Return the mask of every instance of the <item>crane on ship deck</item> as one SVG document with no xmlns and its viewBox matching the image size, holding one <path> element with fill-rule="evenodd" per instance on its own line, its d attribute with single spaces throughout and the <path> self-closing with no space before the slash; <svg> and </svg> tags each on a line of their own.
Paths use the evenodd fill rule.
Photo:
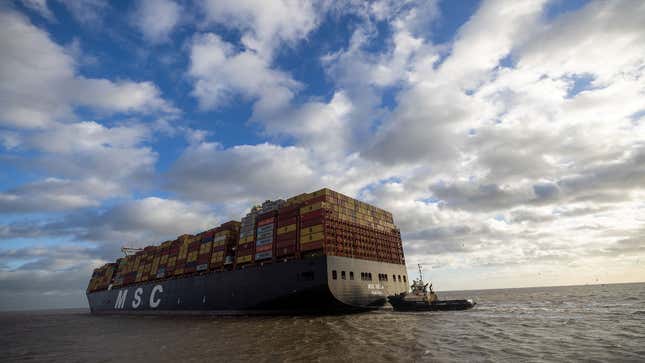
<svg viewBox="0 0 645 363">
<path fill-rule="evenodd" d="M 136 252 L 143 251 L 143 249 L 142 248 L 138 248 L 128 247 L 123 246 L 121 249 L 121 253 L 122 251 L 126 257 L 130 255 L 132 255 L 136 253 Z"/>
</svg>

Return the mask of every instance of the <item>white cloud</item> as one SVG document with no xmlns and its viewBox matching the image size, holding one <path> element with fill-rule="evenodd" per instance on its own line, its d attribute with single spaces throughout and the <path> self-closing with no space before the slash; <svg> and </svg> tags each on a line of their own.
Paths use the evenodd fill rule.
<svg viewBox="0 0 645 363">
<path fill-rule="evenodd" d="M 161 43 L 169 40 L 169 36 L 172 31 L 179 22 L 183 10 L 181 6 L 172 0 L 140 0 L 134 15 L 133 21 L 147 40 L 153 43 Z"/>
<path fill-rule="evenodd" d="M 71 117 L 74 106 L 88 106 L 106 112 L 177 112 L 161 98 L 158 88 L 150 82 L 139 83 L 130 81 L 113 82 L 108 80 L 87 78 L 77 74 L 75 61 L 62 47 L 51 41 L 47 33 L 30 24 L 26 18 L 16 13 L 4 11 L 0 13 L 0 47 L 4 50 L 0 55 L 0 124 L 21 128 L 43 127 L 53 121 Z"/>
<path fill-rule="evenodd" d="M 194 81 L 193 95 L 198 99 L 201 109 L 212 109 L 226 104 L 235 96 L 241 96 L 254 102 L 255 114 L 260 115 L 275 113 L 288 107 L 295 93 L 301 85 L 284 72 L 274 68 L 273 63 L 277 50 L 284 45 L 291 46 L 302 40 L 316 27 L 327 9 L 325 4 L 315 5 L 308 1 L 295 2 L 289 1 L 275 1 L 268 5 L 261 1 L 253 0 L 231 1 L 220 1 L 202 0 L 201 5 L 207 24 L 218 24 L 240 32 L 241 50 L 233 44 L 224 41 L 215 33 L 207 33 L 196 36 L 191 46 L 191 62 L 189 72 Z"/>
<path fill-rule="evenodd" d="M 86 207 L 99 207 L 101 199 L 116 196 L 123 192 L 122 188 L 114 182 L 97 179 L 73 180 L 66 180 L 54 178 L 48 178 L 41 181 L 31 183 L 0 193 L 0 213 L 11 213 L 34 212 L 42 213 L 52 211 L 61 211 Z"/>
<path fill-rule="evenodd" d="M 205 203 L 188 203 L 183 201 L 153 197 L 143 199 L 126 202 L 85 220 L 81 219 L 76 221 L 72 219 L 67 221 L 71 227 L 80 224 L 86 230 L 76 235 L 80 239 L 86 239 L 100 241 L 112 241 L 135 247 L 143 247 L 147 245 L 160 243 L 164 240 L 173 238 L 184 233 L 197 233 L 214 227 L 223 222 L 212 211 Z"/>
<path fill-rule="evenodd" d="M 605 2 L 593 1 L 580 10 L 560 17 L 553 23 L 544 25 L 519 51 L 518 68 L 524 69 L 554 77 L 576 74 L 593 74 L 597 79 L 593 82 L 601 86 L 607 82 L 614 83 L 617 78 L 632 79 L 643 71 L 641 67 L 645 59 L 645 26 L 642 20 L 645 15 L 645 4 L 626 1 Z"/>
<path fill-rule="evenodd" d="M 52 124 L 49 129 L 25 131 L 13 135 L 13 152 L 18 163 L 28 170 L 50 176 L 42 180 L 29 183 L 0 193 L 0 211 L 7 213 L 37 212 L 65 210 L 99 205 L 103 200 L 131 194 L 131 188 L 146 188 L 154 179 L 154 165 L 157 159 L 157 153 L 143 144 L 149 139 L 149 129 L 140 125 L 107 127 L 94 122 L 81 122 L 70 124 Z M 29 156 L 20 155 L 21 152 L 28 152 Z"/>
<path fill-rule="evenodd" d="M 319 14 L 311 1 L 294 1 L 282 0 L 274 1 L 269 4 L 260 0 L 203 0 L 202 4 L 207 21 L 220 24 L 224 26 L 242 31 L 243 35 L 241 41 L 247 49 L 258 53 L 267 58 L 271 58 L 273 51 L 282 42 L 291 44 L 307 36 L 308 33 L 318 25 L 318 18 Z"/>
<path fill-rule="evenodd" d="M 22 0 L 23 5 L 32 10 L 36 12 L 41 16 L 49 21 L 55 21 L 56 19 L 54 15 L 49 8 L 47 4 L 47 0 Z"/>
<path fill-rule="evenodd" d="M 219 144 L 204 142 L 188 147 L 169 171 L 169 187 L 180 195 L 195 200 L 216 203 L 247 201 L 251 203 L 291 196 L 294 190 L 308 190 L 321 183 L 315 179 L 316 172 L 309 165 L 309 156 L 306 150 L 298 147 L 283 147 L 270 144 L 248 145 L 240 145 L 230 148 L 222 148 Z"/>
<path fill-rule="evenodd" d="M 445 82 L 454 82 L 463 87 L 470 88 L 475 86 L 489 76 L 489 71 L 496 67 L 501 59 L 508 55 L 512 48 L 529 36 L 534 28 L 546 1 L 523 0 L 510 3 L 503 1 L 487 1 L 483 3 L 475 14 L 460 29 L 449 56 L 439 68 L 442 77 Z"/>
<path fill-rule="evenodd" d="M 293 95 L 292 89 L 297 88 L 298 84 L 285 73 L 272 69 L 268 61 L 260 56 L 256 52 L 248 50 L 242 51 L 237 51 L 232 44 L 225 42 L 218 35 L 211 33 L 196 36 L 191 46 L 189 75 L 195 79 L 193 94 L 198 98 L 201 107 L 207 109 L 216 107 L 226 103 L 236 94 L 253 100 L 259 98 L 261 103 L 267 107 L 276 107 L 290 100 Z"/>
<path fill-rule="evenodd" d="M 140 125 L 107 127 L 94 122 L 83 122 L 72 124 L 60 124 L 48 130 L 25 133 L 23 148 L 32 149 L 42 152 L 39 158 L 40 162 L 39 166 L 53 174 L 68 177 L 94 177 L 111 180 L 138 178 L 145 180 L 153 171 L 153 167 L 157 157 L 156 153 L 149 148 L 141 145 L 148 137 L 148 129 Z"/>
<path fill-rule="evenodd" d="M 344 91 L 337 91 L 328 103 L 315 101 L 306 102 L 302 106 L 281 108 L 276 110 L 261 110 L 257 108 L 253 118 L 263 125 L 266 134 L 279 137 L 284 136 L 295 137 L 299 146 L 312 152 L 318 160 L 323 161 L 338 160 L 343 158 L 354 149 L 352 142 L 357 141 L 356 136 L 352 134 L 353 108 L 352 102 Z"/>
<path fill-rule="evenodd" d="M 109 7 L 108 1 L 104 0 L 56 0 L 62 3 L 75 19 L 81 24 L 95 26 L 102 24 L 103 15 Z"/>
<path fill-rule="evenodd" d="M 200 202 L 191 202 L 153 197 L 123 201 L 106 208 L 94 208 L 71 212 L 60 217 L 53 217 L 49 219 L 33 220 L 26 219 L 0 226 L 0 239 L 31 238 L 36 243 L 42 238 L 50 238 L 54 236 L 65 236 L 67 240 L 76 244 L 90 243 L 90 246 L 98 246 L 97 254 L 104 258 L 114 258 L 114 254 L 123 245 L 138 247 L 159 243 L 186 233 L 197 233 L 214 227 L 226 221 L 217 214 L 207 204 Z"/>
</svg>

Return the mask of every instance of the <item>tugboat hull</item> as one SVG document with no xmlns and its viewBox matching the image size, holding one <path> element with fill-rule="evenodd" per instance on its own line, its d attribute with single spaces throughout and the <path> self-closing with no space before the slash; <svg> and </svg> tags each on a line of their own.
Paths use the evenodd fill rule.
<svg viewBox="0 0 645 363">
<path fill-rule="evenodd" d="M 443 311 L 466 310 L 473 308 L 476 304 L 473 300 L 440 300 L 429 302 L 422 300 L 405 300 L 405 295 L 394 295 L 387 298 L 395 311 Z"/>
</svg>

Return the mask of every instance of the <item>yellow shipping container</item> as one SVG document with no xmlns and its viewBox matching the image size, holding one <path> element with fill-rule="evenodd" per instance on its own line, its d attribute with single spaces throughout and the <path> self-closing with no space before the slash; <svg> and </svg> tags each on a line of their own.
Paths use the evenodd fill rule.
<svg viewBox="0 0 645 363">
<path fill-rule="evenodd" d="M 184 268 L 179 268 L 174 271 L 174 275 L 179 275 L 183 274 L 184 270 Z"/>
<path fill-rule="evenodd" d="M 217 232 L 214 236 L 218 237 L 223 236 L 227 236 L 231 234 L 232 232 L 229 230 L 222 230 L 224 231 Z"/>
<path fill-rule="evenodd" d="M 152 263 L 151 272 L 150 270 L 151 274 L 156 275 L 156 274 L 159 264 L 161 258 L 158 256 L 156 257 L 155 257 Z"/>
<path fill-rule="evenodd" d="M 252 260 L 252 256 L 250 255 L 246 255 L 248 256 L 241 256 L 237 257 L 237 263 L 243 263 L 250 262 Z"/>
<path fill-rule="evenodd" d="M 296 230 L 297 228 L 297 224 L 286 225 L 288 226 L 279 227 L 277 230 L 277 234 L 280 235 L 286 233 L 288 233 Z"/>
<path fill-rule="evenodd" d="M 170 255 L 162 255 L 160 259 L 160 263 L 162 264 L 166 264 L 168 260 L 168 256 Z"/>
<path fill-rule="evenodd" d="M 255 241 L 254 240 L 254 236 L 246 236 L 248 237 L 242 238 L 240 239 L 238 244 L 243 244 L 251 242 Z"/>
<path fill-rule="evenodd" d="M 324 233 L 322 232 L 317 232 L 319 233 L 314 233 L 303 236 L 301 236 L 300 240 L 300 244 L 305 244 L 318 241 L 323 239 L 324 237 Z"/>
<path fill-rule="evenodd" d="M 187 255 L 188 247 L 188 246 L 189 245 L 185 244 L 181 246 L 179 252 L 179 259 L 185 259 Z"/>
<path fill-rule="evenodd" d="M 302 228 L 301 227 L 300 232 L 301 237 L 308 234 L 314 233 L 323 232 L 323 228 L 324 228 L 322 224 L 318 224 L 320 225 L 316 225 L 309 227 Z"/>
<path fill-rule="evenodd" d="M 198 255 L 198 251 L 193 251 L 189 253 L 188 252 L 187 261 L 188 262 L 192 262 L 197 260 Z"/>
<path fill-rule="evenodd" d="M 305 206 L 300 208 L 300 214 L 304 214 L 310 212 L 315 211 L 319 209 L 327 207 L 325 202 L 318 202 L 307 206 Z"/>
<path fill-rule="evenodd" d="M 201 244 L 199 252 L 200 255 L 208 253 L 211 250 L 212 246 L 212 242 L 209 242 Z"/>
<path fill-rule="evenodd" d="M 211 263 L 218 263 L 222 261 L 224 256 L 224 252 L 223 251 L 219 251 L 214 253 L 213 252 L 211 259 Z"/>
<path fill-rule="evenodd" d="M 173 257 L 168 258 L 167 265 L 169 267 L 173 267 L 175 266 L 177 257 L 173 256 Z"/>
</svg>

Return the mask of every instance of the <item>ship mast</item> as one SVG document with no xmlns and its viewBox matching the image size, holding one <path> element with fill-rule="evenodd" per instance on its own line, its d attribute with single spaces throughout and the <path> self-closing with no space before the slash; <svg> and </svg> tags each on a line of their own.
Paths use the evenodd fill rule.
<svg viewBox="0 0 645 363">
<path fill-rule="evenodd" d="M 419 278 L 421 282 L 422 283 L 423 283 L 422 272 L 422 265 L 420 264 L 418 264 L 419 274 Z"/>
</svg>

